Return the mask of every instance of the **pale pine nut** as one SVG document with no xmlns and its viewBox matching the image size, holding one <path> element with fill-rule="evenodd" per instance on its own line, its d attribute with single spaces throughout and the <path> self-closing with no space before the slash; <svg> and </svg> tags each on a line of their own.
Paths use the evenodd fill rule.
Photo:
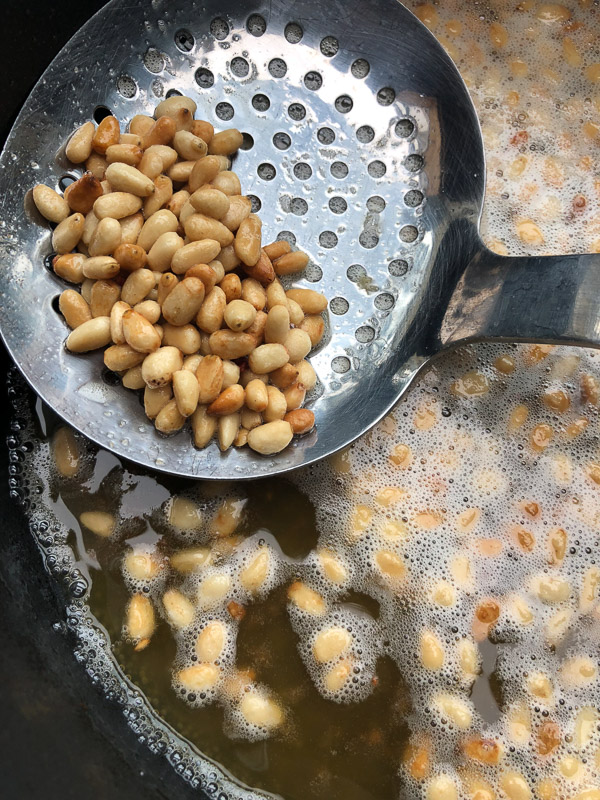
<svg viewBox="0 0 600 800">
<path fill-rule="evenodd" d="M 268 311 L 264 335 L 266 343 L 278 343 L 283 345 L 290 331 L 290 321 L 289 312 L 286 305 L 275 305 Z"/>
<path fill-rule="evenodd" d="M 304 318 L 304 312 L 298 303 L 290 298 L 286 298 L 287 300 L 287 305 L 290 316 L 291 323 L 297 327 L 300 326 Z"/>
<path fill-rule="evenodd" d="M 156 351 L 147 356 L 143 361 L 142 372 L 145 382 L 149 387 L 154 388 L 164 385 L 171 382 L 174 372 L 182 369 L 183 361 L 181 353 L 177 348 L 170 346 L 162 346 Z"/>
<path fill-rule="evenodd" d="M 121 301 L 117 301 L 112 307 L 110 314 L 110 325 L 111 337 L 114 344 L 125 344 L 125 336 L 124 336 L 122 320 L 124 313 L 131 308 L 128 303 Z"/>
<path fill-rule="evenodd" d="M 261 252 L 261 230 L 262 224 L 259 218 L 254 214 L 250 214 L 240 225 L 235 236 L 234 245 L 235 252 L 242 263 L 248 266 L 254 266 L 259 259 Z"/>
<path fill-rule="evenodd" d="M 282 420 L 287 412 L 287 403 L 284 394 L 274 386 L 267 385 L 268 402 L 267 407 L 263 413 L 263 419 L 267 422 Z"/>
<path fill-rule="evenodd" d="M 153 352 L 159 348 L 161 343 L 160 337 L 150 322 L 143 316 L 131 308 L 123 313 L 122 322 L 123 334 L 128 345 L 140 353 L 149 353 Z"/>
<path fill-rule="evenodd" d="M 157 323 L 160 317 L 160 313 L 161 313 L 159 304 L 155 301 L 151 300 L 147 300 L 137 303 L 133 310 L 140 314 L 153 324 Z"/>
<path fill-rule="evenodd" d="M 179 218 L 182 209 L 185 203 L 189 202 L 191 195 L 187 190 L 181 189 L 173 194 L 166 207 Z"/>
<path fill-rule="evenodd" d="M 233 245 L 223 248 L 219 254 L 219 259 L 224 268 L 225 272 L 229 272 L 240 264 L 240 260 L 235 253 Z"/>
<path fill-rule="evenodd" d="M 248 409 L 258 412 L 262 412 L 267 408 L 268 402 L 268 398 L 267 387 L 261 380 L 253 379 L 246 385 L 245 390 L 246 395 L 245 400 Z"/>
<path fill-rule="evenodd" d="M 221 155 L 230 155 L 236 152 L 241 146 L 243 142 L 243 137 L 239 130 L 233 128 L 214 134 L 209 145 L 208 150 L 210 154 Z"/>
<path fill-rule="evenodd" d="M 119 139 L 119 145 L 135 145 L 139 147 L 141 139 L 140 136 L 133 133 L 121 133 Z"/>
<path fill-rule="evenodd" d="M 225 295 L 227 303 L 230 303 L 235 300 L 240 300 L 242 295 L 241 281 L 238 275 L 230 273 L 223 277 L 219 284 Z M 253 320 L 256 315 L 254 312 Z"/>
<path fill-rule="evenodd" d="M 147 176 L 150 180 L 154 181 L 162 172 L 163 168 L 163 160 L 160 154 L 151 148 L 143 152 L 142 158 L 137 166 L 140 172 Z"/>
<path fill-rule="evenodd" d="M 212 334 L 220 330 L 223 321 L 226 304 L 226 300 L 224 292 L 216 285 L 207 296 L 198 312 L 196 319 L 196 323 L 199 329 L 207 333 Z"/>
<path fill-rule="evenodd" d="M 152 180 L 133 166 L 120 162 L 109 164 L 105 173 L 105 177 L 109 182 L 114 192 L 121 192 L 128 193 L 141 198 L 147 197 L 153 194 L 155 190 L 155 185 Z"/>
<path fill-rule="evenodd" d="M 126 388 L 132 390 L 139 390 L 145 388 L 145 383 L 142 376 L 141 365 L 131 368 L 126 371 L 122 378 L 122 385 Z"/>
<path fill-rule="evenodd" d="M 195 650 L 198 657 L 202 662 L 214 662 L 221 656 L 227 640 L 227 630 L 225 626 L 221 621 L 215 620 L 208 622 L 199 634 L 196 641 Z"/>
<path fill-rule="evenodd" d="M 228 415 L 218 417 L 217 430 L 219 448 L 224 452 L 232 445 L 238 432 L 240 425 L 240 414 L 236 412 Z"/>
<path fill-rule="evenodd" d="M 123 143 L 121 135 L 119 144 L 113 145 L 108 148 L 106 152 L 106 159 L 108 164 L 121 163 L 126 164 L 132 167 L 138 167 L 144 154 L 138 144 L 130 143 Z"/>
<path fill-rule="evenodd" d="M 196 212 L 185 220 L 184 226 L 186 234 L 191 241 L 199 241 L 205 239 L 209 239 L 217 241 L 223 247 L 230 245 L 234 239 L 234 234 L 224 225 L 220 221 Z"/>
<path fill-rule="evenodd" d="M 88 121 L 81 126 L 73 133 L 68 142 L 65 149 L 65 153 L 67 157 L 72 163 L 77 164 L 83 163 L 90 157 L 92 150 L 92 141 L 95 131 L 94 122 Z"/>
<path fill-rule="evenodd" d="M 181 158 L 186 161 L 195 161 L 207 154 L 207 146 L 203 139 L 194 135 L 190 130 L 181 130 L 176 132 L 173 141 L 173 146 L 176 150 Z"/>
<path fill-rule="evenodd" d="M 224 321 L 231 330 L 236 331 L 243 331 L 250 327 L 256 318 L 256 309 L 249 303 L 240 299 L 236 299 L 227 304 L 224 310 Z"/>
<path fill-rule="evenodd" d="M 177 405 L 176 400 L 172 399 L 161 409 L 155 419 L 155 426 L 158 431 L 165 434 L 170 434 L 179 431 L 185 423 L 186 418 L 179 412 Z"/>
<path fill-rule="evenodd" d="M 106 538 L 111 536 L 115 529 L 116 522 L 114 516 L 110 513 L 98 511 L 89 511 L 81 513 L 79 520 L 84 526 L 97 535 Z"/>
<path fill-rule="evenodd" d="M 172 197 L 173 193 L 173 187 L 171 179 L 165 175 L 160 175 L 153 180 L 153 192 L 143 201 L 143 212 L 146 219 L 150 218 L 154 214 L 168 204 Z"/>
<path fill-rule="evenodd" d="M 304 583 L 300 581 L 296 581 L 289 586 L 287 594 L 289 599 L 300 609 L 305 612 L 314 616 L 320 616 L 324 614 L 326 610 L 326 603 L 322 596 L 317 592 L 309 587 Z"/>
<path fill-rule="evenodd" d="M 455 781 L 450 775 L 442 774 L 434 777 L 429 783 L 427 789 L 426 800 L 458 800 L 458 789 Z"/>
<path fill-rule="evenodd" d="M 171 269 L 176 274 L 182 274 L 196 264 L 208 264 L 219 255 L 220 245 L 216 240 L 206 239 L 202 241 L 192 242 L 179 249 L 174 255 L 172 260 Z"/>
<path fill-rule="evenodd" d="M 159 237 L 166 232 L 173 232 L 177 231 L 179 223 L 174 214 L 166 209 L 161 209 L 152 214 L 146 221 L 138 236 L 137 244 L 143 248 L 148 253 L 151 248 Z"/>
<path fill-rule="evenodd" d="M 78 472 L 80 461 L 80 456 L 78 444 L 74 434 L 70 428 L 63 426 L 58 428 L 52 439 L 52 452 L 55 465 L 59 473 L 64 477 L 69 478 L 74 476 Z"/>
<path fill-rule="evenodd" d="M 207 156 L 196 161 L 189 178 L 189 185 L 191 192 L 194 192 L 202 186 L 211 182 L 221 170 L 221 163 L 217 156 Z"/>
<path fill-rule="evenodd" d="M 66 348 L 72 352 L 81 353 L 101 348 L 109 344 L 111 340 L 110 329 L 110 321 L 109 317 L 97 317 L 81 324 L 70 333 L 66 341 Z"/>
<path fill-rule="evenodd" d="M 289 361 L 292 363 L 298 363 L 306 357 L 312 348 L 312 343 L 309 335 L 303 330 L 299 328 L 290 329 L 283 344 L 289 355 Z"/>
<path fill-rule="evenodd" d="M 299 380 L 299 371 L 297 367 L 288 363 L 278 369 L 271 372 L 268 377 L 272 384 L 279 389 L 284 390 Z"/>
<path fill-rule="evenodd" d="M 54 250 L 61 255 L 70 252 L 77 246 L 82 234 L 85 221 L 83 214 L 79 213 L 75 213 L 61 221 L 52 233 L 52 245 Z"/>
<path fill-rule="evenodd" d="M 94 203 L 93 209 L 96 216 L 99 220 L 105 217 L 111 217 L 115 219 L 121 219 L 134 214 L 139 211 L 142 205 L 141 198 L 133 194 L 119 191 L 109 193 L 98 198 Z"/>
<path fill-rule="evenodd" d="M 72 210 L 80 213 L 87 214 L 92 210 L 95 200 L 104 194 L 103 187 L 101 182 L 89 172 L 85 172 L 83 176 L 66 187 L 64 194 L 64 198 L 67 202 Z"/>
<path fill-rule="evenodd" d="M 89 305 L 91 299 L 91 291 L 94 284 L 94 280 L 85 277 L 81 284 L 81 294 Z"/>
<path fill-rule="evenodd" d="M 309 432 L 314 427 L 315 421 L 314 413 L 307 409 L 299 408 L 285 413 L 284 420 L 286 421 L 291 425 L 293 433 L 299 435 Z"/>
<path fill-rule="evenodd" d="M 248 433 L 252 429 L 262 424 L 263 421 L 260 412 L 253 411 L 246 407 L 243 407 L 241 411 L 241 424 Z"/>
<path fill-rule="evenodd" d="M 200 334 L 194 325 L 190 324 L 179 326 L 174 326 L 167 323 L 163 326 L 164 333 L 162 343 L 165 345 L 171 345 L 177 347 L 184 355 L 191 356 L 199 351 L 201 344 L 201 338 Z M 192 371 L 196 372 L 196 366 Z M 184 361 L 184 369 L 186 367 Z"/>
<path fill-rule="evenodd" d="M 240 705 L 240 711 L 247 722 L 264 729 L 269 730 L 279 727 L 284 722 L 284 714 L 281 708 L 271 699 L 262 695 L 255 691 L 243 693 Z"/>
<path fill-rule="evenodd" d="M 266 326 L 267 315 L 263 310 L 258 310 L 254 321 L 250 327 L 245 331 L 253 337 L 256 346 L 263 343 L 264 339 L 264 330 Z"/>
<path fill-rule="evenodd" d="M 199 405 L 191 417 L 191 421 L 194 440 L 194 445 L 198 448 L 204 448 L 210 441 L 213 437 L 217 427 L 217 418 L 208 416 L 206 412 L 206 405 Z"/>
<path fill-rule="evenodd" d="M 193 355 L 189 355 L 184 359 L 183 364 L 183 369 L 192 371 L 195 375 L 198 368 L 202 360 L 203 356 L 198 353 L 194 353 Z M 181 331 L 181 328 L 176 328 L 173 330 Z M 194 326 L 189 326 L 192 328 Z"/>
<path fill-rule="evenodd" d="M 166 321 L 173 325 L 179 326 L 187 324 L 196 317 L 203 303 L 205 292 L 204 285 L 200 279 L 186 276 L 183 281 L 179 282 L 167 296 L 162 305 L 162 314 Z"/>
<path fill-rule="evenodd" d="M 123 285 L 121 291 L 121 299 L 132 307 L 145 299 L 150 291 L 156 284 L 155 276 L 151 270 L 143 268 L 130 273 Z"/>
<path fill-rule="evenodd" d="M 276 279 L 268 285 L 266 289 L 267 302 L 266 304 L 269 311 L 277 305 L 282 305 L 287 308 L 289 313 L 288 301 L 283 287 L 278 279 Z"/>
<path fill-rule="evenodd" d="M 145 384 L 144 395 L 144 408 L 146 415 L 149 419 L 155 419 L 164 406 L 171 400 L 173 394 L 171 384 L 167 384 L 153 388 Z M 142 366 L 142 379 L 143 377 L 143 364 Z"/>
<path fill-rule="evenodd" d="M 230 208 L 230 198 L 226 195 L 218 190 L 217 189 L 200 189 L 193 193 L 189 198 L 191 204 L 197 212 L 220 221 L 227 214 Z"/>
<path fill-rule="evenodd" d="M 195 607 L 188 598 L 176 589 L 169 589 L 164 594 L 162 600 L 168 621 L 175 629 L 183 629 L 189 626 L 193 622 L 195 615 Z"/>
<path fill-rule="evenodd" d="M 118 144 L 120 135 L 120 128 L 118 120 L 113 116 L 106 116 L 99 124 L 93 135 L 91 143 L 94 151 L 103 156 L 110 145 Z"/>
<path fill-rule="evenodd" d="M 122 230 L 122 236 L 121 240 L 122 244 L 127 244 L 136 245 L 137 239 L 144 223 L 144 219 L 141 212 L 136 212 L 138 213 L 123 218 L 119 220 Z"/>
<path fill-rule="evenodd" d="M 459 729 L 463 730 L 469 728 L 472 723 L 472 709 L 470 704 L 466 701 L 457 696 L 446 693 L 437 695 L 434 699 L 433 703 L 441 715 L 451 720 Z"/>
<path fill-rule="evenodd" d="M 121 345 L 113 345 L 105 350 L 103 356 L 104 364 L 110 370 L 116 372 L 121 372 L 139 365 L 144 359 L 145 354 L 137 351 L 132 348 L 126 343 Z"/>
<path fill-rule="evenodd" d="M 241 194 L 241 185 L 238 176 L 233 172 L 226 170 L 222 170 L 217 175 L 210 183 L 212 187 L 217 189 L 230 196 Z M 224 156 L 213 156 L 220 159 L 224 159 Z"/>
<path fill-rule="evenodd" d="M 220 218 L 222 223 L 232 232 L 236 232 L 244 220 L 248 218 L 252 210 L 252 204 L 248 197 L 241 195 L 233 195 L 229 197 L 229 206 L 227 212 Z M 203 194 L 201 189 L 198 194 Z"/>
<path fill-rule="evenodd" d="M 194 374 L 188 370 L 183 369 L 176 371 L 173 375 L 173 391 L 179 413 L 186 418 L 192 415 L 198 406 L 199 388 L 198 382 Z"/>
<path fill-rule="evenodd" d="M 217 685 L 220 679 L 220 668 L 213 664 L 200 663 L 183 669 L 178 672 L 176 676 L 177 680 L 184 688 L 188 692 L 201 693 L 206 692 Z"/>
<path fill-rule="evenodd" d="M 223 383 L 222 388 L 225 389 L 235 384 L 239 383 L 240 373 L 240 368 L 232 361 L 226 359 L 223 363 Z"/>
<path fill-rule="evenodd" d="M 306 314 L 318 314 L 324 311 L 327 307 L 327 300 L 325 296 L 313 290 L 307 289 L 291 289 L 286 292 L 287 298 L 293 300 L 298 303 L 302 310 Z"/>
<path fill-rule="evenodd" d="M 57 257 L 53 261 L 53 270 L 58 276 L 72 283 L 80 283 L 84 280 L 83 265 L 86 260 L 85 256 L 79 253 L 67 253 Z"/>
<path fill-rule="evenodd" d="M 249 356 L 248 362 L 251 370 L 258 374 L 268 373 L 281 367 L 289 361 L 290 357 L 286 348 L 282 344 L 273 343 L 261 345 L 256 348 Z"/>
<path fill-rule="evenodd" d="M 274 271 L 279 276 L 291 274 L 305 269 L 309 261 L 309 256 L 301 251 L 296 251 L 285 254 L 273 262 Z"/>
<path fill-rule="evenodd" d="M 162 171 L 165 172 L 177 162 L 178 156 L 177 152 L 171 146 L 157 144 L 150 147 L 146 152 L 151 155 L 157 155 L 161 158 L 162 164 Z"/>
<path fill-rule="evenodd" d="M 253 305 L 257 311 L 264 309 L 266 302 L 266 292 L 262 285 L 256 280 L 252 278 L 247 278 L 242 281 L 242 298 Z"/>
<path fill-rule="evenodd" d="M 186 183 L 188 180 L 194 165 L 195 161 L 179 161 L 169 168 L 167 175 L 170 180 L 175 183 Z"/>
<path fill-rule="evenodd" d="M 95 282 L 90 293 L 90 301 L 89 305 L 93 317 L 109 316 L 114 305 L 119 300 L 120 290 L 119 285 L 113 281 L 105 281 L 101 280 Z"/>
<path fill-rule="evenodd" d="M 178 112 L 182 109 L 186 109 L 191 122 L 190 127 L 197 108 L 195 101 L 189 97 L 181 95 L 177 95 L 165 99 L 158 104 L 155 109 L 154 114 L 155 119 L 165 116 L 177 118 Z"/>
<path fill-rule="evenodd" d="M 122 233 L 121 227 L 118 220 L 108 217 L 99 221 L 94 230 L 88 246 L 88 250 L 90 257 L 101 256 L 107 256 L 113 253 L 120 244 Z"/>
<path fill-rule="evenodd" d="M 74 290 L 68 289 L 63 292 L 60 296 L 59 303 L 59 308 L 67 323 L 70 328 L 74 329 L 92 318 L 92 315 L 88 304 L 82 296 Z"/>
<path fill-rule="evenodd" d="M 313 641 L 312 650 L 315 660 L 320 663 L 327 663 L 337 658 L 349 649 L 352 643 L 352 636 L 350 632 L 344 628 L 336 626 L 325 628 L 318 632 Z"/>
<path fill-rule="evenodd" d="M 438 637 L 431 631 L 422 631 L 420 637 L 420 656 L 421 664 L 427 669 L 437 671 L 444 665 L 444 649 L 442 644 Z"/>
<path fill-rule="evenodd" d="M 179 282 L 177 277 L 172 273 L 168 272 L 162 274 L 158 282 L 157 289 L 157 301 L 161 307 L 169 294 Z"/>
</svg>

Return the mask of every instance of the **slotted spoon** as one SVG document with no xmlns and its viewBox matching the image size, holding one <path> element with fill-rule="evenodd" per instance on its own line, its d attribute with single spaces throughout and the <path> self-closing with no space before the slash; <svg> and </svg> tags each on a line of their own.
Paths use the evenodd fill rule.
<svg viewBox="0 0 600 800">
<path fill-rule="evenodd" d="M 504 259 L 483 247 L 478 231 L 485 181 L 483 145 L 475 111 L 456 68 L 437 41 L 411 13 L 394 0 L 345 0 L 341 2 L 181 2 L 113 0 L 87 23 L 60 52 L 31 93 L 12 130 L 0 160 L 2 199 L 0 250 L 2 265 L 0 330 L 9 351 L 36 392 L 77 430 L 119 455 L 158 470 L 198 478 L 253 478 L 281 473 L 315 461 L 349 444 L 386 414 L 430 358 L 457 344 L 485 339 L 600 345 L 600 257 L 591 255 Z M 316 429 L 275 457 L 261 457 L 246 448 L 220 453 L 215 442 L 203 451 L 193 449 L 189 430 L 163 439 L 145 417 L 137 395 L 120 388 L 103 369 L 101 354 L 77 356 L 65 352 L 66 325 L 55 309 L 63 284 L 48 268 L 52 235 L 25 194 L 38 181 L 58 188 L 65 177 L 81 174 L 65 159 L 63 144 L 76 126 L 107 108 L 121 120 L 152 111 L 158 101 L 172 91 L 188 94 L 198 102 L 198 117 L 211 120 L 217 128 L 237 127 L 247 135 L 233 166 L 263 219 L 264 242 L 284 236 L 311 254 L 311 264 L 295 284 L 324 292 L 329 300 L 327 336 L 312 358 L 320 382 L 307 404 L 316 414 Z"/>
</svg>

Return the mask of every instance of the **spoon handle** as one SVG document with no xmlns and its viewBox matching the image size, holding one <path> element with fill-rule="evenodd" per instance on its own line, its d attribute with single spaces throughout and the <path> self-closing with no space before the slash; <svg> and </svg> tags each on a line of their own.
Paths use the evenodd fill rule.
<svg viewBox="0 0 600 800">
<path fill-rule="evenodd" d="M 574 344 L 600 348 L 600 254 L 584 254 L 540 257 L 503 257 L 483 247 L 471 260 L 452 294 L 440 328 L 440 347 L 444 348 L 466 342 L 483 340 L 537 342 L 560 344 Z"/>
</svg>

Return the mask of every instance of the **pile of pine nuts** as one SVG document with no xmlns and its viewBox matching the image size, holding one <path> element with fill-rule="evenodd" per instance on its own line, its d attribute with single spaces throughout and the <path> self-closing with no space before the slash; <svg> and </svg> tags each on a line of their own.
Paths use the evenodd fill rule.
<svg viewBox="0 0 600 800">
<path fill-rule="evenodd" d="M 300 407 L 318 378 L 306 358 L 323 337 L 327 299 L 316 291 L 296 288 L 285 291 L 278 277 L 302 271 L 310 259 L 283 240 L 262 246 L 260 218 L 251 212 L 251 200 L 242 194 L 238 176 L 230 170 L 230 158 L 244 140 L 237 128 L 215 133 L 211 123 L 194 119 L 197 104 L 186 96 L 173 96 L 158 104 L 153 117 L 138 114 L 130 121 L 128 133 L 121 133 L 119 120 L 107 115 L 97 127 L 90 120 L 77 129 L 66 144 L 66 157 L 74 164 L 84 164 L 86 171 L 61 194 L 40 183 L 32 191 L 37 210 L 56 226 L 52 236 L 54 272 L 79 288 L 62 291 L 58 307 L 72 331 L 66 339 L 66 349 L 76 354 L 103 348 L 106 368 L 120 374 L 124 388 L 144 391 L 145 412 L 162 434 L 177 432 L 190 418 L 195 447 L 206 447 L 216 433 L 221 450 L 246 445 L 265 456 L 282 451 L 296 435 L 314 428 L 314 412 Z"/>
</svg>

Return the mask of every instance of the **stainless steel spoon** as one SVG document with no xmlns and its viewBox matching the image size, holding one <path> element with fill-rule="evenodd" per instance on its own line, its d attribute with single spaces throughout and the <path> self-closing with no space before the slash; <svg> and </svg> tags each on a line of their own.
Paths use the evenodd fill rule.
<svg viewBox="0 0 600 800">
<path fill-rule="evenodd" d="M 224 8 L 222 2 L 112 0 L 65 46 L 37 84 L 16 121 L 0 159 L 1 334 L 11 354 L 36 392 L 76 429 L 117 454 L 154 469 L 196 478 L 229 479 L 275 475 L 313 462 L 346 446 L 384 417 L 430 359 L 459 344 L 482 340 L 545 342 L 600 346 L 600 257 L 593 255 L 506 259 L 485 249 L 478 232 L 485 182 L 483 144 L 474 108 L 456 68 L 430 32 L 395 0 L 345 0 L 341 2 L 236 2 Z M 122 120 L 151 111 L 160 98 L 174 90 L 193 96 L 200 115 L 223 128 L 234 125 L 249 135 L 234 167 L 264 220 L 264 241 L 286 236 L 311 254 L 312 262 L 297 284 L 323 291 L 329 299 L 327 340 L 311 358 L 321 382 L 308 404 L 316 413 L 316 429 L 276 457 L 260 457 L 246 448 L 221 454 L 215 442 L 201 452 L 193 448 L 188 430 L 164 439 L 145 418 L 137 396 L 117 386 L 103 371 L 101 355 L 75 356 L 63 350 L 67 329 L 56 309 L 56 299 L 65 286 L 44 264 L 50 253 L 50 232 L 36 213 L 27 190 L 40 181 L 56 187 L 65 175 L 77 175 L 60 144 L 99 107 L 106 107 Z"/>
</svg>

